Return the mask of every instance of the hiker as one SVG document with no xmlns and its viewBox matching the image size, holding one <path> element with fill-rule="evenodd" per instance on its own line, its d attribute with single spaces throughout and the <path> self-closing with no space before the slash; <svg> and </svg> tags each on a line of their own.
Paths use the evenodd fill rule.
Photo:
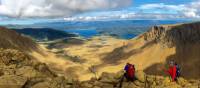
<svg viewBox="0 0 200 88">
<path fill-rule="evenodd" d="M 128 81 L 134 81 L 135 79 L 135 68 L 133 64 L 127 63 L 124 69 L 125 70 L 125 74 L 124 75 Z"/>
<path fill-rule="evenodd" d="M 120 80 L 120 84 L 119 88 L 122 88 L 122 83 L 123 85 L 124 76 L 127 80 L 128 81 L 132 81 L 136 80 L 135 75 L 135 69 L 134 65 L 133 65 L 129 63 L 128 62 L 124 68 L 125 73 L 124 74 Z"/>
<path fill-rule="evenodd" d="M 176 70 L 176 79 L 180 77 L 181 75 L 181 69 L 179 65 L 175 62 Z"/>
<path fill-rule="evenodd" d="M 170 61 L 169 65 L 169 69 L 166 71 L 170 76 L 172 80 L 173 81 L 177 81 L 177 68 L 175 64 L 175 62 L 171 61 Z"/>
</svg>

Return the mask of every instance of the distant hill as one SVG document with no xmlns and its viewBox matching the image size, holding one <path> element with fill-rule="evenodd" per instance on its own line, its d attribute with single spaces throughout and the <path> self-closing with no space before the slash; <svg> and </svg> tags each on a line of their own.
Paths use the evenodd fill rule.
<svg viewBox="0 0 200 88">
<path fill-rule="evenodd" d="M 68 33 L 63 31 L 53 29 L 49 28 L 26 28 L 22 29 L 12 29 L 19 33 L 29 36 L 39 41 L 48 41 L 64 38 L 71 37 L 75 37 L 78 35 Z"/>
<path fill-rule="evenodd" d="M 29 38 L 22 35 L 18 33 L 13 30 L 8 29 L 4 27 L 0 27 L 0 48 L 7 49 L 15 49 L 23 51 L 29 51 L 37 49 L 37 44 Z"/>
</svg>

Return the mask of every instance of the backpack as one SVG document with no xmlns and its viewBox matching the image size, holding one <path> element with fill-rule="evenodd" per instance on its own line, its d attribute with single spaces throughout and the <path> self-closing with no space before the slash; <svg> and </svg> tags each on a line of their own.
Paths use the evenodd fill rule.
<svg viewBox="0 0 200 88">
<path fill-rule="evenodd" d="M 181 69 L 179 65 L 176 65 L 176 77 L 180 77 L 181 73 L 180 69 L 181 71 Z"/>
<path fill-rule="evenodd" d="M 127 73 L 127 76 L 130 78 L 134 78 L 135 73 L 135 69 L 134 65 L 129 65 Z"/>
</svg>

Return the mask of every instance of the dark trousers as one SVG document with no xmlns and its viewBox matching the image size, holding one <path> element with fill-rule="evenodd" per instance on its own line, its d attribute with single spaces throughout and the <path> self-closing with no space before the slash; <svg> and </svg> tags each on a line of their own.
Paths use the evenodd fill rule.
<svg viewBox="0 0 200 88">
<path fill-rule="evenodd" d="M 123 84 L 122 84 L 124 80 L 124 78 L 126 78 L 128 82 L 132 82 L 136 80 L 137 80 L 135 76 L 131 78 L 132 77 L 128 77 L 127 73 L 124 73 L 124 74 L 120 80 L 120 84 L 119 88 L 123 88 L 122 87 Z"/>
<path fill-rule="evenodd" d="M 135 75 L 134 77 L 130 77 L 126 74 L 128 73 L 125 73 L 124 76 L 127 80 L 128 81 L 132 81 L 132 82 L 136 80 L 136 79 Z"/>
</svg>

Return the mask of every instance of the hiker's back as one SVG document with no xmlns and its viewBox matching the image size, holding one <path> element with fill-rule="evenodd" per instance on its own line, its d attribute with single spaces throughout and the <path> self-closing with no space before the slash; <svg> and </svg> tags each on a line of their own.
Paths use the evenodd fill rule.
<svg viewBox="0 0 200 88">
<path fill-rule="evenodd" d="M 134 78 L 135 72 L 135 70 L 134 65 L 130 65 L 127 72 L 127 76 L 130 78 Z"/>
</svg>

